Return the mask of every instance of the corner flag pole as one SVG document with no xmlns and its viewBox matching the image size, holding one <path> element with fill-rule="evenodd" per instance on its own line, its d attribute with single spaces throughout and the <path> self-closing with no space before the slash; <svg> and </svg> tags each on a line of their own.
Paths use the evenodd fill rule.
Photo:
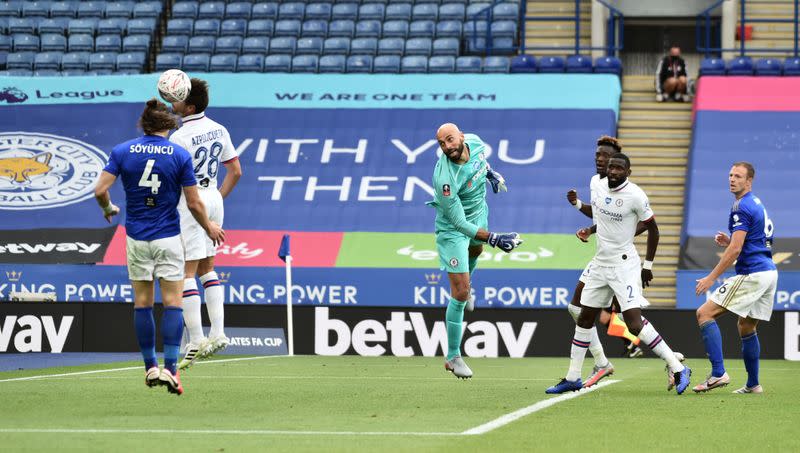
<svg viewBox="0 0 800 453">
<path fill-rule="evenodd" d="M 286 264 L 286 296 L 287 318 L 287 333 L 288 353 L 289 357 L 294 355 L 293 331 L 292 298 L 291 290 L 292 286 L 292 278 L 291 269 L 292 257 L 290 253 L 290 234 L 284 234 L 280 246 L 278 255 Z"/>
</svg>

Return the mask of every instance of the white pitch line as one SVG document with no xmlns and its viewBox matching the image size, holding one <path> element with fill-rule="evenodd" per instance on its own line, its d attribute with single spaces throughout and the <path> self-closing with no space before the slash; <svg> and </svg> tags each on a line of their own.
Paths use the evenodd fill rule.
<svg viewBox="0 0 800 453">
<path fill-rule="evenodd" d="M 530 414 L 547 408 L 561 402 L 581 396 L 605 386 L 620 382 L 620 380 L 605 380 L 592 387 L 575 392 L 568 393 L 552 398 L 540 401 L 534 404 L 502 416 L 496 419 L 465 431 L 460 434 L 467 435 L 481 435 L 506 425 Z"/>
<path fill-rule="evenodd" d="M 135 366 L 133 367 L 127 367 L 107 369 L 65 373 L 44 375 L 39 375 L 15 378 L 0 379 L 0 383 L 6 382 L 39 380 L 43 379 L 67 377 L 103 373 L 134 370 L 144 368 L 141 366 Z M 289 357 L 287 356 L 258 356 L 256 357 L 249 357 L 225 359 L 206 361 L 196 362 L 196 364 L 209 364 L 233 362 L 270 358 Z"/>
<path fill-rule="evenodd" d="M 346 380 L 350 381 L 355 380 L 424 381 L 454 381 L 454 377 L 441 377 L 419 376 L 408 377 L 396 376 L 329 376 L 321 375 L 317 376 L 303 375 L 229 375 L 223 376 L 201 375 L 191 374 L 191 372 L 187 372 L 181 376 L 190 379 L 236 380 Z M 552 378 L 503 378 L 484 377 L 477 379 L 471 379 L 474 381 L 494 381 L 515 382 L 552 381 Z M 84 380 L 126 380 L 130 377 L 114 376 L 92 376 L 88 377 L 76 378 Z"/>
<path fill-rule="evenodd" d="M 282 430 L 235 430 L 213 429 L 76 429 L 0 428 L 0 434 L 23 434 L 27 433 L 40 434 L 54 433 L 59 434 L 168 434 L 172 435 L 189 434 L 234 435 L 319 435 L 342 436 L 459 436 L 463 434 L 455 432 L 386 432 L 332 431 L 304 431 Z"/>
</svg>

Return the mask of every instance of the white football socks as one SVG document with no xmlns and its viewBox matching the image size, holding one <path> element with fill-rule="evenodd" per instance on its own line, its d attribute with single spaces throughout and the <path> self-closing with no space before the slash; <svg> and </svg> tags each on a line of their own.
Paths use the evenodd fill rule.
<svg viewBox="0 0 800 453">
<path fill-rule="evenodd" d="M 219 337 L 224 335 L 224 291 L 220 283 L 216 272 L 212 271 L 200 277 L 200 280 L 204 288 L 204 297 L 211 325 L 209 336 L 211 338 Z"/>
<path fill-rule="evenodd" d="M 599 339 L 596 327 L 591 327 L 591 337 L 589 351 L 594 358 L 595 366 L 602 367 L 607 366 L 609 362 L 604 352 L 604 349 Z M 568 310 L 570 314 L 576 322 L 581 312 L 581 307 L 575 306 L 569 303 Z"/>
<path fill-rule="evenodd" d="M 637 337 L 657 355 L 665 361 L 673 374 L 681 371 L 685 368 L 675 356 L 675 354 L 655 329 L 652 324 L 645 320 L 643 320 L 643 328 Z"/>
<path fill-rule="evenodd" d="M 194 278 L 187 278 L 184 280 L 183 295 L 183 314 L 184 320 L 189 336 L 189 341 L 197 346 L 204 338 L 202 327 L 201 310 L 201 301 L 196 281 Z"/>
<path fill-rule="evenodd" d="M 572 343 L 571 349 L 569 370 L 566 377 L 567 381 L 575 381 L 581 378 L 581 371 L 586 352 L 588 348 L 591 337 L 591 329 L 582 328 L 576 325 L 575 330 L 575 334 Z"/>
</svg>

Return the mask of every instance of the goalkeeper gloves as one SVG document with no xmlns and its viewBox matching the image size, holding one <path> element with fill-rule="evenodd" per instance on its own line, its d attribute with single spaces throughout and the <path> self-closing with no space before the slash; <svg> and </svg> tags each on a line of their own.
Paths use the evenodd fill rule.
<svg viewBox="0 0 800 453">
<path fill-rule="evenodd" d="M 486 176 L 492 187 L 493 192 L 497 193 L 500 191 L 507 192 L 507 188 L 504 177 L 500 173 L 495 171 L 489 167 Z"/>
<path fill-rule="evenodd" d="M 487 243 L 493 247 L 499 248 L 507 253 L 518 247 L 523 242 L 518 233 L 513 232 L 511 233 L 490 233 Z"/>
</svg>

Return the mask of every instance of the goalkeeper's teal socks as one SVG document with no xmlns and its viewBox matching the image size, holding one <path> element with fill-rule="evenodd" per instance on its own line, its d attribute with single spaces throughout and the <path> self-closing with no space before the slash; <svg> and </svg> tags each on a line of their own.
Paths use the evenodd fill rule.
<svg viewBox="0 0 800 453">
<path fill-rule="evenodd" d="M 451 360 L 455 357 L 460 356 L 460 346 L 462 338 L 462 326 L 465 306 L 466 302 L 459 301 L 451 297 L 446 312 L 446 320 L 448 344 L 447 360 Z"/>
<path fill-rule="evenodd" d="M 183 317 L 183 309 L 179 307 L 165 307 L 161 324 L 161 329 L 164 345 L 164 367 L 170 370 L 174 375 L 177 371 L 177 364 L 181 340 L 183 335 L 184 324 Z"/>
<path fill-rule="evenodd" d="M 135 329 L 139 346 L 143 357 L 146 370 L 158 366 L 155 347 L 156 343 L 155 332 L 155 324 L 152 307 L 134 308 L 134 319 Z"/>
</svg>

